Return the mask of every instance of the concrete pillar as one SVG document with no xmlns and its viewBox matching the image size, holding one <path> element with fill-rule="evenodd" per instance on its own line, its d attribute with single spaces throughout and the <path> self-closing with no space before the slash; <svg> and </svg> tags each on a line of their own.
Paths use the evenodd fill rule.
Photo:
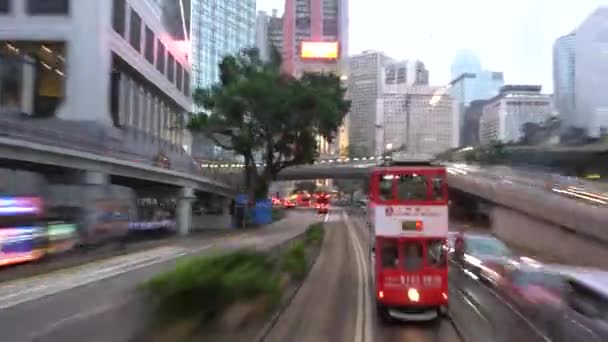
<svg viewBox="0 0 608 342">
<path fill-rule="evenodd" d="M 109 175 L 101 172 L 93 171 L 85 171 L 82 175 L 81 182 L 82 184 L 91 185 L 103 185 L 108 184 L 110 183 L 110 179 Z"/>
<path fill-rule="evenodd" d="M 194 188 L 185 187 L 179 190 L 179 194 L 177 200 L 176 217 L 177 221 L 177 228 L 179 236 L 185 236 L 189 234 L 191 228 L 192 220 L 192 204 L 196 198 L 194 195 Z"/>
</svg>

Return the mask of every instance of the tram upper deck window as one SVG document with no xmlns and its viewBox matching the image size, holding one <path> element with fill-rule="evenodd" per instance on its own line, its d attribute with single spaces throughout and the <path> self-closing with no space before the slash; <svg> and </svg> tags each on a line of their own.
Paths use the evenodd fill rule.
<svg viewBox="0 0 608 342">
<path fill-rule="evenodd" d="M 391 200 L 393 199 L 393 178 L 395 178 L 391 175 L 379 175 L 378 195 L 380 199 L 384 201 Z"/>
<path fill-rule="evenodd" d="M 397 184 L 397 195 L 398 199 L 403 200 L 427 200 L 427 181 L 425 176 L 413 173 L 414 174 L 410 174 L 400 175 Z"/>
</svg>

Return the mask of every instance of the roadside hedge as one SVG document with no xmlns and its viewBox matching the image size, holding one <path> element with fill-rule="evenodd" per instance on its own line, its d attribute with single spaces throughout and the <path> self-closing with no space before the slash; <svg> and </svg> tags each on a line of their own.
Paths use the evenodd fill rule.
<svg viewBox="0 0 608 342">
<path fill-rule="evenodd" d="M 250 299 L 264 294 L 273 300 L 280 296 L 279 282 L 278 277 L 273 270 L 273 264 L 266 253 L 243 250 L 224 255 L 207 257 L 192 258 L 178 264 L 175 269 L 158 275 L 143 285 L 155 310 L 156 317 L 166 321 L 196 317 L 204 321 L 213 320 L 227 306 L 240 300 Z"/>
</svg>

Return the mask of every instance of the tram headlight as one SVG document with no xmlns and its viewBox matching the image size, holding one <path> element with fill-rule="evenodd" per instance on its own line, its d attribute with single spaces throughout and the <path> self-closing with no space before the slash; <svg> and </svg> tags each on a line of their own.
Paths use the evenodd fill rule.
<svg viewBox="0 0 608 342">
<path fill-rule="evenodd" d="M 413 302 L 417 302 L 420 300 L 420 296 L 418 291 L 416 290 L 418 289 L 410 288 L 408 291 L 408 296 L 409 300 Z"/>
</svg>

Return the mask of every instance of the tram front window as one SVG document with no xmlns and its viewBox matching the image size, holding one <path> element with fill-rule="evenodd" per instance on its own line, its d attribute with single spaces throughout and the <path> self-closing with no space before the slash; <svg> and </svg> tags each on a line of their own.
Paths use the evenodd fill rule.
<svg viewBox="0 0 608 342">
<path fill-rule="evenodd" d="M 405 175 L 401 175 L 397 183 L 397 195 L 398 199 L 403 200 L 427 200 L 427 184 L 426 177 L 422 175 L 414 174 L 407 174 Z"/>
<path fill-rule="evenodd" d="M 441 240 L 432 240 L 427 243 L 427 247 L 428 261 L 429 265 L 435 267 L 442 267 L 446 265 L 447 260 L 446 256 L 447 250 L 445 243 Z"/>
<path fill-rule="evenodd" d="M 410 241 L 403 244 L 404 258 L 404 268 L 408 271 L 415 271 L 421 268 L 423 261 L 423 247 L 421 243 L 416 241 Z"/>
<path fill-rule="evenodd" d="M 397 245 L 396 241 L 386 240 L 381 242 L 381 248 L 382 268 L 397 268 L 399 260 L 398 253 Z"/>
</svg>

